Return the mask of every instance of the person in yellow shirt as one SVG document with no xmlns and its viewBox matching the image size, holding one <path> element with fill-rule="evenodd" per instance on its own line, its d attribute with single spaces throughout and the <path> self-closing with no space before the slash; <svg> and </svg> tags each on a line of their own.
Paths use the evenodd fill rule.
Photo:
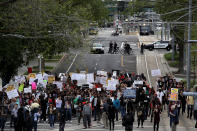
<svg viewBox="0 0 197 131">
<path fill-rule="evenodd" d="M 187 96 L 187 118 L 190 118 L 191 120 L 193 112 L 194 100 L 193 96 Z"/>
</svg>

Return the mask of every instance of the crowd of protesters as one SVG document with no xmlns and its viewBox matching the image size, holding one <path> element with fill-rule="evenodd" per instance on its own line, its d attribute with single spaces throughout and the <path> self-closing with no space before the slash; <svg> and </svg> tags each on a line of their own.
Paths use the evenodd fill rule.
<svg viewBox="0 0 197 131">
<path fill-rule="evenodd" d="M 126 131 L 133 131 L 133 123 L 135 120 L 135 116 L 137 116 L 136 123 L 137 121 L 137 128 L 144 127 L 144 122 L 149 116 L 151 123 L 153 120 L 153 131 L 158 131 L 159 129 L 160 115 L 162 111 L 167 110 L 170 118 L 170 125 L 173 131 L 176 131 L 176 126 L 179 122 L 179 115 L 184 115 L 187 107 L 187 117 L 191 120 L 194 112 L 194 119 L 197 120 L 197 97 L 193 96 L 184 96 L 183 93 L 185 90 L 183 81 L 177 82 L 170 74 L 163 77 L 159 77 L 157 81 L 157 87 L 149 87 L 146 81 L 144 74 L 138 75 L 126 73 L 121 73 L 116 76 L 119 82 L 116 86 L 116 90 L 106 90 L 101 83 L 93 83 L 95 87 L 91 88 L 87 86 L 78 86 L 76 80 L 71 80 L 71 78 L 68 74 L 65 82 L 64 80 L 62 90 L 60 91 L 55 84 L 47 84 L 46 88 L 41 88 L 26 94 L 23 91 L 19 93 L 19 97 L 9 100 L 5 92 L 1 92 L 0 98 L 2 103 L 0 110 L 0 126 L 3 131 L 6 121 L 10 120 L 10 127 L 13 127 L 17 131 L 37 131 L 37 124 L 40 122 L 49 123 L 51 128 L 54 128 L 54 123 L 59 123 L 59 130 L 64 131 L 64 129 L 66 122 L 72 123 L 72 118 L 76 116 L 78 125 L 83 124 L 84 129 L 92 127 L 92 120 L 103 124 L 103 128 L 109 128 L 110 131 L 115 129 L 115 120 L 118 121 L 121 119 Z M 128 87 L 136 89 L 136 98 L 124 98 L 123 90 L 128 88 Z M 178 88 L 179 92 L 178 101 L 169 101 L 169 96 L 171 92 L 171 88 Z M 136 80 L 143 81 L 143 84 L 134 86 L 133 85 Z M 111 73 L 108 73 L 107 80 L 113 79 Z M 28 78 L 24 83 L 25 87 L 28 87 Z M 60 81 L 61 79 L 56 76 L 54 81 Z M 98 91 L 97 88 L 101 88 L 101 91 Z M 94 77 L 98 77 L 96 73 Z M 121 117 L 118 115 L 121 114 Z"/>
</svg>

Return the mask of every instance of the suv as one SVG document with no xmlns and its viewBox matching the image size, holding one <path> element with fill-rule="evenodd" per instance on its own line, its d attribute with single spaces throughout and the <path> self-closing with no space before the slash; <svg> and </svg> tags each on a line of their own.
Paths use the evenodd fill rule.
<svg viewBox="0 0 197 131">
<path fill-rule="evenodd" d="M 170 51 L 172 47 L 171 46 L 170 42 L 168 41 L 158 41 L 154 42 L 152 44 L 144 45 L 145 50 L 146 49 L 149 49 L 151 51 L 154 49 L 167 49 L 165 50 Z"/>
<path fill-rule="evenodd" d="M 91 48 L 91 53 L 93 53 L 104 54 L 104 46 L 100 43 L 93 43 L 92 47 Z"/>
</svg>

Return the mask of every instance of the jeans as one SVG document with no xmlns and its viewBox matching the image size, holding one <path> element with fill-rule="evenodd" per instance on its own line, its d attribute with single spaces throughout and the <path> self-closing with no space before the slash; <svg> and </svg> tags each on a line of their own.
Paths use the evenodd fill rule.
<svg viewBox="0 0 197 131">
<path fill-rule="evenodd" d="M 37 131 L 37 121 L 33 121 L 33 125 L 34 131 Z"/>
<path fill-rule="evenodd" d="M 100 110 L 98 110 L 95 106 L 94 111 L 94 121 L 98 120 L 99 121 L 100 121 Z M 98 119 L 97 118 L 98 116 Z"/>
<path fill-rule="evenodd" d="M 125 116 L 126 112 L 126 108 L 123 106 L 120 107 L 121 117 L 123 118 Z"/>
<path fill-rule="evenodd" d="M 50 127 L 54 127 L 54 114 L 50 114 L 49 117 L 49 119 Z"/>
<path fill-rule="evenodd" d="M 119 110 L 117 108 L 115 111 L 116 121 L 118 121 L 118 116 Z"/>
<path fill-rule="evenodd" d="M 188 105 L 187 108 L 187 115 L 188 113 L 187 117 L 191 119 L 192 117 L 193 109 L 193 105 Z"/>
<path fill-rule="evenodd" d="M 88 123 L 88 127 L 92 126 L 91 125 L 91 115 L 90 114 L 86 114 L 83 116 L 84 126 L 86 129 L 87 127 L 87 121 Z"/>
<path fill-rule="evenodd" d="M 176 123 L 175 125 L 173 121 L 172 126 L 172 131 L 176 131 Z"/>
<path fill-rule="evenodd" d="M 0 129 L 3 131 L 6 123 L 6 118 L 0 116 Z"/>
<path fill-rule="evenodd" d="M 66 109 L 66 121 L 69 121 L 67 120 L 71 121 L 72 115 L 72 110 L 70 109 Z"/>
<path fill-rule="evenodd" d="M 11 115 L 10 126 L 11 127 L 13 127 L 14 119 L 14 115 Z"/>
</svg>

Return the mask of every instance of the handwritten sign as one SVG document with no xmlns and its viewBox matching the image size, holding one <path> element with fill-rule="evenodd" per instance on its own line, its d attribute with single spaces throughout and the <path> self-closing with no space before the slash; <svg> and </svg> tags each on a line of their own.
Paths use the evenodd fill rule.
<svg viewBox="0 0 197 131">
<path fill-rule="evenodd" d="M 11 99 L 19 96 L 19 95 L 16 89 L 9 91 L 7 93 L 8 98 Z"/>
<path fill-rule="evenodd" d="M 155 69 L 157 70 L 151 70 L 152 77 L 153 76 L 161 76 L 161 72 L 160 69 Z"/>
<path fill-rule="evenodd" d="M 135 80 L 134 83 L 134 85 L 143 85 L 143 81 Z"/>
<path fill-rule="evenodd" d="M 86 75 L 87 77 L 87 83 L 94 83 L 94 75 L 95 74 L 91 73 Z"/>
<path fill-rule="evenodd" d="M 27 76 L 29 76 L 29 78 L 36 78 L 36 73 L 31 73 Z"/>
<path fill-rule="evenodd" d="M 107 72 L 105 71 L 97 71 L 97 75 L 106 76 L 107 76 Z"/>
<path fill-rule="evenodd" d="M 127 89 L 123 91 L 123 97 L 128 98 L 136 98 L 136 90 L 134 89 Z"/>
<path fill-rule="evenodd" d="M 171 93 L 175 93 L 178 94 L 178 88 L 171 88 Z"/>
<path fill-rule="evenodd" d="M 169 100 L 172 101 L 178 101 L 178 94 L 176 93 L 171 93 L 170 96 Z"/>
<path fill-rule="evenodd" d="M 31 93 L 32 92 L 31 87 L 27 87 L 29 88 L 24 88 L 24 93 Z"/>
<path fill-rule="evenodd" d="M 8 85 L 6 91 L 7 92 L 11 91 L 15 89 L 14 86 L 15 85 Z"/>
<path fill-rule="evenodd" d="M 97 91 L 101 91 L 101 88 L 97 88 Z"/>
<path fill-rule="evenodd" d="M 51 84 L 55 81 L 55 76 L 48 76 L 48 83 Z"/>
</svg>

